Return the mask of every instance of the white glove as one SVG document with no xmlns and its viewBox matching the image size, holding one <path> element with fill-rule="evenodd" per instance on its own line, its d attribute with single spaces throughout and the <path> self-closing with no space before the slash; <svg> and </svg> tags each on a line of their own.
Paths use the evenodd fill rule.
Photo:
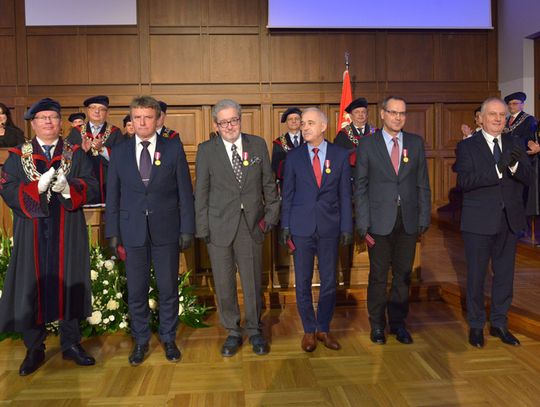
<svg viewBox="0 0 540 407">
<path fill-rule="evenodd" d="M 57 193 L 61 193 L 63 195 L 69 195 L 69 185 L 62 168 L 60 168 L 57 173 L 57 177 L 55 181 L 52 186 L 52 190 Z"/>
<path fill-rule="evenodd" d="M 38 191 L 40 194 L 46 192 L 48 189 L 55 174 L 55 170 L 52 166 L 46 173 L 42 174 L 39 180 L 38 185 Z"/>
</svg>

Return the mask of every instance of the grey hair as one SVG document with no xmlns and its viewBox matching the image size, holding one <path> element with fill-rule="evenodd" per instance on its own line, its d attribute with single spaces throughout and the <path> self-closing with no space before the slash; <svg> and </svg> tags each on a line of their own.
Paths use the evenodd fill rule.
<svg viewBox="0 0 540 407">
<path fill-rule="evenodd" d="M 323 111 L 316 107 L 308 107 L 302 111 L 302 115 L 303 117 L 305 113 L 310 112 L 314 112 L 318 113 L 320 117 L 322 122 L 326 124 L 328 123 L 328 119 L 326 115 Z"/>
<path fill-rule="evenodd" d="M 214 122 L 217 122 L 217 116 L 220 111 L 230 108 L 235 109 L 239 118 L 241 117 L 241 106 L 235 101 L 231 99 L 224 99 L 220 100 L 213 106 L 212 111 L 212 118 Z"/>
<path fill-rule="evenodd" d="M 485 99 L 480 108 L 481 114 L 484 114 L 486 109 L 486 106 L 490 103 L 494 102 L 498 102 L 504 106 L 506 111 L 508 111 L 508 107 L 507 105 L 501 98 L 497 97 L 487 97 L 489 98 Z"/>
<path fill-rule="evenodd" d="M 143 96 L 134 97 L 129 106 L 130 112 L 130 116 L 132 116 L 132 110 L 136 108 L 150 108 L 156 111 L 156 117 L 159 118 L 161 114 L 161 108 L 158 101 L 154 98 L 150 96 L 143 95 Z"/>
<path fill-rule="evenodd" d="M 385 110 L 386 110 L 387 107 L 390 100 L 394 100 L 401 101 L 406 104 L 407 103 L 405 99 L 403 97 L 390 95 L 391 96 L 386 97 L 382 102 L 382 109 Z"/>
</svg>

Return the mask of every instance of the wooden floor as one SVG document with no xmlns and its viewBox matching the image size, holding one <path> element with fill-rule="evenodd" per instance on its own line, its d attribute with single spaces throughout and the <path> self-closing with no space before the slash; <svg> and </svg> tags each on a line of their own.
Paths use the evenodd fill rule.
<svg viewBox="0 0 540 407">
<path fill-rule="evenodd" d="M 96 367 L 80 367 L 62 360 L 57 337 L 47 339 L 47 363 L 31 377 L 19 378 L 18 368 L 26 350 L 20 341 L 0 342 L 0 405 L 21 406 L 223 406 L 492 406 L 538 406 L 540 397 L 540 342 L 535 332 L 515 331 L 522 344 L 521 348 L 504 345 L 497 338 L 487 337 L 486 347 L 478 351 L 467 344 L 467 329 L 459 303 L 460 287 L 465 275 L 463 251 L 459 234 L 433 226 L 425 239 L 422 254 L 422 284 L 441 287 L 443 300 L 412 302 L 408 325 L 415 341 L 413 345 L 402 345 L 391 336 L 384 347 L 370 343 L 366 309 L 363 304 L 337 308 L 332 328 L 344 348 L 340 351 L 332 351 L 320 346 L 310 355 L 299 349 L 302 330 L 294 303 L 287 303 L 281 308 L 267 309 L 264 314 L 265 334 L 271 341 L 272 350 L 269 355 L 260 357 L 253 354 L 248 342 L 234 358 L 223 359 L 218 352 L 226 334 L 220 327 L 215 312 L 209 318 L 210 328 L 197 330 L 181 327 L 177 341 L 183 352 L 183 360 L 177 364 L 168 363 L 156 338 L 152 338 L 150 355 L 143 365 L 135 368 L 129 366 L 127 361 L 132 339 L 121 334 L 85 340 L 84 345 L 97 359 Z M 521 248 L 517 262 L 515 307 L 510 321 L 523 314 L 532 322 L 536 317 L 540 294 L 540 250 Z"/>
</svg>

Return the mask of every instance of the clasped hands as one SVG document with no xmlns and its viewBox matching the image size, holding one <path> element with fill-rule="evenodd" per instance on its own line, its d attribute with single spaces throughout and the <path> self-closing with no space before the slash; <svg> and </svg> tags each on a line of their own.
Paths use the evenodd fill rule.
<svg viewBox="0 0 540 407">
<path fill-rule="evenodd" d="M 42 174 L 38 182 L 38 191 L 40 194 L 46 192 L 50 187 L 53 192 L 63 194 L 69 194 L 69 184 L 65 175 L 61 167 L 57 172 L 52 166 L 48 171 Z"/>
<path fill-rule="evenodd" d="M 510 159 L 507 161 L 502 158 L 500 160 L 496 165 L 500 173 L 503 173 L 505 168 L 511 168 L 515 166 L 519 161 L 519 160 L 522 156 L 523 152 L 522 148 L 518 145 L 514 145 L 510 153 Z"/>
</svg>

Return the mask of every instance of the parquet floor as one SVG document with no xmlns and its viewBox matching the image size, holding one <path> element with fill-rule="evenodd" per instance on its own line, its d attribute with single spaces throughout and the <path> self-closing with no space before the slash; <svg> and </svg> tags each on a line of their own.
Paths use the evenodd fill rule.
<svg viewBox="0 0 540 407">
<path fill-rule="evenodd" d="M 461 310 L 442 301 L 412 302 L 408 325 L 415 341 L 413 345 L 401 345 L 392 335 L 384 347 L 370 343 L 366 309 L 363 305 L 337 308 L 332 328 L 344 348 L 340 351 L 332 351 L 320 346 L 310 355 L 300 349 L 302 329 L 294 304 L 288 303 L 281 308 L 266 310 L 264 315 L 265 335 L 271 340 L 272 350 L 268 356 L 255 356 L 247 342 L 235 357 L 227 359 L 220 357 L 219 350 L 226 333 L 220 328 L 215 312 L 209 318 L 210 328 L 196 330 L 184 327 L 179 330 L 177 342 L 183 351 L 183 360 L 177 364 L 168 363 L 156 338 L 152 339 L 150 355 L 143 365 L 133 368 L 126 361 L 132 345 L 130 338 L 120 334 L 85 340 L 84 345 L 97 359 L 96 367 L 79 367 L 62 359 L 57 337 L 47 339 L 47 363 L 33 375 L 24 378 L 18 377 L 18 368 L 26 350 L 20 341 L 0 342 L 0 406 L 205 406 L 209 407 L 264 406 L 494 406 L 540 406 L 540 342 L 518 331 L 514 331 L 523 344 L 520 348 L 504 345 L 498 339 L 488 337 L 485 349 L 474 349 L 467 344 L 467 330 Z M 429 283 L 440 281 L 459 286 L 464 274 L 464 263 L 459 235 L 433 226 L 424 242 L 422 279 Z M 531 303 L 539 294 L 540 255 L 526 250 L 518 256 L 518 271 L 516 275 L 516 302 L 533 312 L 538 301 Z"/>
</svg>

